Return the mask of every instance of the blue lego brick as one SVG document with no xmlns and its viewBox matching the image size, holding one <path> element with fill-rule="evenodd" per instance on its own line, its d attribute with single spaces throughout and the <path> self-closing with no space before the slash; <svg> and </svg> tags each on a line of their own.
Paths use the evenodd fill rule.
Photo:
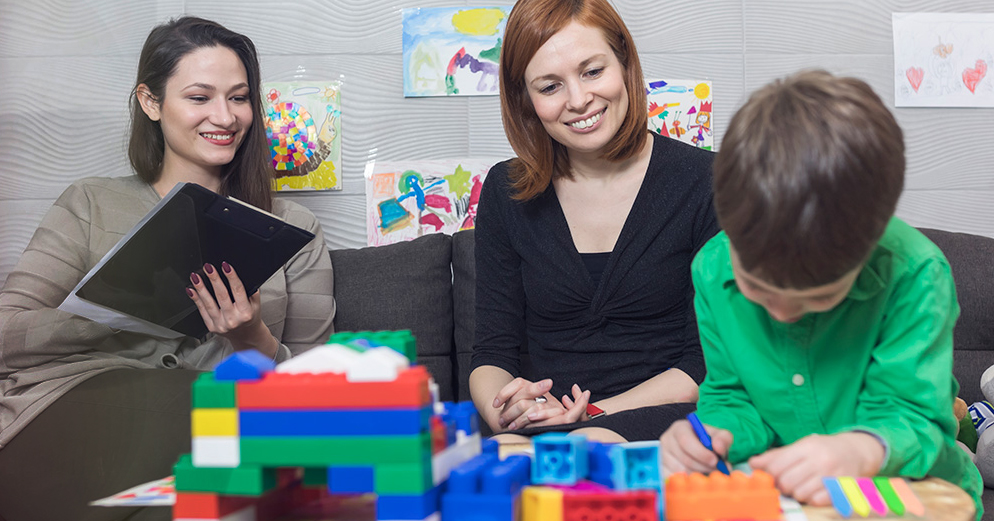
<svg viewBox="0 0 994 521">
<path fill-rule="evenodd" d="M 440 506 L 439 499 L 439 488 L 435 487 L 425 493 L 417 495 L 378 495 L 376 502 L 376 515 L 378 520 L 421 520 L 439 511 Z"/>
<path fill-rule="evenodd" d="M 451 470 L 448 481 L 448 487 L 447 491 L 450 493 L 459 493 L 474 494 L 479 492 L 482 488 L 482 477 L 485 470 L 494 466 L 500 461 L 498 454 L 482 454 L 476 456 Z"/>
<path fill-rule="evenodd" d="M 442 497 L 441 514 L 441 521 L 516 521 L 515 513 L 518 496 L 447 493 Z"/>
<path fill-rule="evenodd" d="M 215 369 L 214 377 L 216 381 L 248 381 L 259 380 L 265 373 L 273 371 L 275 367 L 273 360 L 257 351 L 253 350 L 237 351 L 231 355 L 219 364 Z"/>
<path fill-rule="evenodd" d="M 328 436 L 389 435 L 419 434 L 428 431 L 431 412 L 430 406 L 426 408 L 365 410 L 243 410 L 239 412 L 239 427 L 241 436 Z"/>
<path fill-rule="evenodd" d="M 464 431 L 466 435 L 471 435 L 479 431 L 479 422 L 477 412 L 472 401 L 464 401 L 453 404 L 455 405 L 446 411 L 451 414 L 455 421 L 455 426 L 457 431 Z"/>
<path fill-rule="evenodd" d="M 546 433 L 533 438 L 534 458 L 532 462 L 531 479 L 534 484 L 546 484 L 575 485 L 579 479 L 585 479 L 588 475 L 588 458 L 586 438 L 578 436 L 570 436 L 563 433 Z"/>
<path fill-rule="evenodd" d="M 516 509 L 515 504 L 522 488 L 529 484 L 530 457 L 522 455 L 511 456 L 502 461 L 494 454 L 482 454 L 453 469 L 450 475 L 447 490 L 442 499 L 442 521 L 450 520 L 483 521 L 514 521 Z"/>
<path fill-rule="evenodd" d="M 612 474 L 613 488 L 620 490 L 661 490 L 661 483 L 659 445 L 658 441 L 644 441 L 619 444 L 611 446 L 609 453 L 612 465 Z"/>
<path fill-rule="evenodd" d="M 327 475 L 328 491 L 333 494 L 339 494 L 358 493 L 358 494 L 375 492 L 374 468 L 371 466 L 332 466 L 327 469 Z"/>
<path fill-rule="evenodd" d="M 499 454 L 499 442 L 498 442 L 492 438 L 487 438 L 482 440 L 482 445 L 481 449 L 483 454 Z"/>
<path fill-rule="evenodd" d="M 588 460 L 589 480 L 614 489 L 612 474 L 612 462 L 609 453 L 612 445 L 588 441 Z"/>
</svg>

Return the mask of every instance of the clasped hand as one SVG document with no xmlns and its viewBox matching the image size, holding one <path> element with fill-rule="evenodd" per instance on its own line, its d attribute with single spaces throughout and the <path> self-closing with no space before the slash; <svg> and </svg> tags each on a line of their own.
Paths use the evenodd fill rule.
<svg viewBox="0 0 994 521">
<path fill-rule="evenodd" d="M 780 492 L 803 503 L 819 506 L 831 505 L 830 497 L 822 482 L 822 477 L 837 476 L 875 476 L 883 463 L 884 447 L 874 436 L 863 432 L 846 432 L 833 435 L 809 435 L 787 446 L 772 449 L 749 459 L 750 466 L 755 470 L 765 471 L 773 477 Z M 726 458 L 733 441 L 733 435 L 729 431 L 705 425 L 706 429 L 711 437 L 713 452 L 704 447 L 688 421 L 682 420 L 673 423 L 660 439 L 665 476 L 677 472 L 695 472 L 708 473 L 715 470 L 719 455 Z"/>
<path fill-rule="evenodd" d="M 493 403 L 493 407 L 501 410 L 499 425 L 502 429 L 513 430 L 525 427 L 574 423 L 586 418 L 585 414 L 590 395 L 589 391 L 582 391 L 578 385 L 574 384 L 571 390 L 573 396 L 564 395 L 561 402 L 549 393 L 553 381 L 549 379 L 533 382 L 519 377 L 504 386 L 498 393 Z"/>
<path fill-rule="evenodd" d="M 255 292 L 251 297 L 247 296 L 245 288 L 233 267 L 223 261 L 221 269 L 230 287 L 230 294 L 221 278 L 222 274 L 211 264 L 204 265 L 207 282 L 197 274 L 192 272 L 190 279 L 193 287 L 187 288 L 187 293 L 194 302 L 209 331 L 229 339 L 236 350 L 253 348 L 272 355 L 274 347 L 278 347 L 278 343 L 261 320 L 261 301 L 260 292 Z M 206 287 L 209 282 L 214 293 L 214 298 Z"/>
</svg>

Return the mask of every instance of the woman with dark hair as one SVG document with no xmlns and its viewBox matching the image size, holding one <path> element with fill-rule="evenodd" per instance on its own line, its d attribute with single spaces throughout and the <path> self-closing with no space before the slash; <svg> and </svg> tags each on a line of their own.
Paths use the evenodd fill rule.
<svg viewBox="0 0 994 521">
<path fill-rule="evenodd" d="M 476 227 L 477 319 L 470 388 L 476 406 L 493 431 L 530 435 L 550 430 L 577 430 L 601 441 L 656 440 L 671 422 L 690 413 L 705 372 L 693 307 L 690 265 L 697 250 L 718 231 L 711 203 L 711 153 L 648 131 L 644 80 L 634 42 L 622 20 L 606 0 L 520 0 L 513 8 L 506 25 L 500 65 L 501 106 L 505 132 L 518 157 L 492 167 L 482 191 Z M 531 364 L 522 364 L 521 349 L 527 348 Z"/>
<path fill-rule="evenodd" d="M 232 351 L 255 349 L 279 362 L 326 340 L 333 331 L 334 304 L 332 268 L 318 221 L 307 209 L 290 201 L 272 198 L 263 120 L 258 58 L 251 40 L 210 21 L 186 16 L 154 28 L 140 55 L 137 79 L 131 98 L 132 122 L 129 156 L 136 176 L 81 179 L 68 188 L 52 206 L 0 294 L 0 519 L 113 519 L 132 514 L 129 510 L 86 507 L 87 502 L 169 474 L 179 454 L 190 450 L 190 388 L 199 371 L 210 370 Z M 250 203 L 315 234 L 315 238 L 255 293 L 247 296 L 233 265 L 205 266 L 206 278 L 191 273 L 188 295 L 195 302 L 210 332 L 203 338 L 164 339 L 116 329 L 55 309 L 89 270 L 179 182 L 191 182 Z M 207 287 L 223 287 L 223 278 L 231 282 L 231 297 L 213 298 Z"/>
</svg>

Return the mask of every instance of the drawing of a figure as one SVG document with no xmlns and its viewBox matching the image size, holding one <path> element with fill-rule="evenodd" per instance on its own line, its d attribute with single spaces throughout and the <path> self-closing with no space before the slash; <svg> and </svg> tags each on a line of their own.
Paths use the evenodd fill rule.
<svg viewBox="0 0 994 521">
<path fill-rule="evenodd" d="M 687 127 L 690 129 L 697 129 L 697 135 L 692 138 L 692 142 L 699 147 L 704 147 L 705 135 L 712 136 L 711 122 L 712 102 L 702 102 L 699 110 L 695 118 L 696 125 Z"/>
<path fill-rule="evenodd" d="M 686 133 L 687 129 L 680 127 L 681 123 L 679 119 L 681 112 L 677 111 L 674 116 L 672 127 L 669 132 L 675 139 L 680 139 L 682 135 Z"/>
<path fill-rule="evenodd" d="M 419 236 L 423 234 L 425 226 L 431 226 L 437 233 L 444 225 L 442 219 L 430 209 L 436 208 L 446 213 L 451 212 L 451 203 L 446 196 L 428 192 L 433 188 L 442 184 L 444 179 L 433 180 L 429 185 L 423 186 L 425 181 L 418 172 L 410 170 L 400 176 L 398 189 L 404 194 L 397 198 L 397 202 L 402 202 L 406 199 L 413 197 L 419 214 L 418 219 L 419 224 L 418 231 Z"/>
</svg>

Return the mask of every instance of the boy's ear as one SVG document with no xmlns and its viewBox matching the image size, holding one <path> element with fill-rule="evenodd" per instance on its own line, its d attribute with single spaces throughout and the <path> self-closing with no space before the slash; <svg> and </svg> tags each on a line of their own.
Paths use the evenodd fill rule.
<svg viewBox="0 0 994 521">
<path fill-rule="evenodd" d="M 148 87 L 144 84 L 140 84 L 136 90 L 136 95 L 139 103 L 144 113 L 153 121 L 159 121 L 160 117 L 160 103 L 153 95 Z"/>
</svg>

